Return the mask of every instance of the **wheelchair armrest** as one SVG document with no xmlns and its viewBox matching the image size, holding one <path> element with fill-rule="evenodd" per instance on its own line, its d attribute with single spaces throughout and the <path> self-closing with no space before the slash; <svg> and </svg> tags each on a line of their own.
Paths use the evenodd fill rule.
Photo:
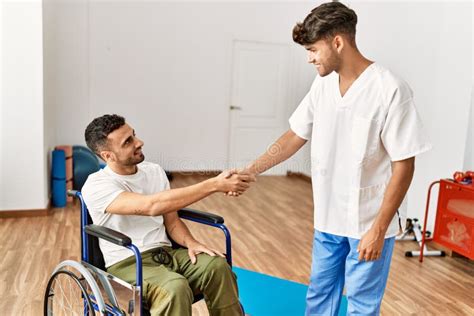
<svg viewBox="0 0 474 316">
<path fill-rule="evenodd" d="M 200 220 L 211 223 L 216 224 L 223 224 L 224 222 L 224 218 L 220 216 L 214 214 L 196 210 L 185 208 L 178 210 L 178 213 L 179 217 L 190 220 Z"/>
<path fill-rule="evenodd" d="M 91 224 L 92 225 L 87 225 L 84 229 L 87 234 L 100 238 L 121 246 L 131 246 L 132 242 L 131 238 L 121 233 L 109 228 L 97 225 Z"/>
</svg>

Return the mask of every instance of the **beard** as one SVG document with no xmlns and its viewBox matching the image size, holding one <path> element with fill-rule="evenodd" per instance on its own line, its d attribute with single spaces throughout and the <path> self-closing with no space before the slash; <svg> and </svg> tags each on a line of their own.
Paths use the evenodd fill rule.
<svg viewBox="0 0 474 316">
<path fill-rule="evenodd" d="M 333 69 L 330 68 L 325 65 L 320 64 L 322 65 L 316 69 L 320 77 L 324 77 L 332 73 Z"/>
<path fill-rule="evenodd" d="M 338 72 L 341 64 L 340 58 L 335 50 L 333 50 L 331 54 L 324 63 L 325 64 L 321 63 L 319 68 L 317 68 L 318 74 L 322 77 L 324 77 L 330 74 L 334 71 Z"/>
<path fill-rule="evenodd" d="M 130 157 L 123 162 L 124 165 L 127 166 L 133 166 L 138 164 L 144 161 L 145 159 L 145 157 L 143 153 L 138 154 L 140 155 L 136 155 L 132 157 Z"/>
</svg>

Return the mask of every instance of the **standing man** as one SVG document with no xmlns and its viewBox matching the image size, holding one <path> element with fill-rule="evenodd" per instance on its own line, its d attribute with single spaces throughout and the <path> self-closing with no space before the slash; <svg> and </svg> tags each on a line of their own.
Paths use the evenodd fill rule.
<svg viewBox="0 0 474 316">
<path fill-rule="evenodd" d="M 312 181 L 315 208 L 314 213 L 314 224 L 315 230 L 311 279 L 307 294 L 306 315 L 337 315 L 344 285 L 346 289 L 349 315 L 378 315 L 387 280 L 394 243 L 394 236 L 398 233 L 400 218 L 404 218 L 406 214 L 399 214 L 398 209 L 410 185 L 414 171 L 415 156 L 430 149 L 430 145 L 422 129 L 422 124 L 415 108 L 411 89 L 407 83 L 382 66 L 364 57 L 358 50 L 355 39 L 357 16 L 353 10 L 338 2 L 330 2 L 318 6 L 300 23 L 293 28 L 293 40 L 308 49 L 309 63 L 314 65 L 318 74 L 309 91 L 289 120 L 290 128 L 260 157 L 246 168 L 247 172 L 257 175 L 292 156 L 311 138 Z"/>
</svg>

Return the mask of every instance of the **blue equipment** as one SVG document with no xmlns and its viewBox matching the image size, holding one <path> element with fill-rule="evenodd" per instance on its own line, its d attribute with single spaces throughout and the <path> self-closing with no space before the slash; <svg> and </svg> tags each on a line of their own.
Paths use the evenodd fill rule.
<svg viewBox="0 0 474 316">
<path fill-rule="evenodd" d="M 78 145 L 73 145 L 73 189 L 77 190 L 81 190 L 89 175 L 99 170 L 100 166 L 98 157 L 89 149 L 86 147 Z"/>
<path fill-rule="evenodd" d="M 65 152 L 62 150 L 53 150 L 52 155 L 52 166 L 51 170 L 52 174 L 51 180 L 52 190 L 52 203 L 53 207 L 66 207 L 66 161 Z"/>
</svg>

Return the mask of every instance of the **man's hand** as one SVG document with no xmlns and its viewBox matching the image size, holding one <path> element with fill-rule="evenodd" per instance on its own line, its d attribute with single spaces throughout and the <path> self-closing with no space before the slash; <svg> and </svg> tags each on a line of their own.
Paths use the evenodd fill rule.
<svg viewBox="0 0 474 316">
<path fill-rule="evenodd" d="M 256 180 L 255 175 L 251 174 L 247 172 L 243 172 L 236 169 L 231 169 L 223 172 L 216 177 L 215 177 L 218 187 L 218 191 L 223 192 L 227 194 L 230 192 L 234 193 L 233 196 L 237 196 L 241 194 L 247 190 L 250 186 L 249 182 L 255 182 Z"/>
<path fill-rule="evenodd" d="M 213 249 L 211 249 L 200 243 L 195 240 L 193 241 L 188 243 L 188 254 L 193 265 L 197 262 L 197 258 L 196 256 L 201 253 L 205 253 L 209 255 L 210 256 L 220 256 L 225 258 L 225 256 L 221 253 Z"/>
<path fill-rule="evenodd" d="M 367 261 L 371 261 L 380 259 L 384 244 L 385 233 L 377 229 L 371 228 L 368 232 L 363 235 L 359 243 L 357 250 L 359 254 L 358 260 L 361 261 L 363 260 Z"/>
<path fill-rule="evenodd" d="M 414 173 L 415 165 L 415 156 L 404 160 L 392 162 L 392 175 L 384 195 L 384 198 L 378 214 L 374 221 L 371 228 L 361 239 L 358 246 L 359 257 L 359 261 L 363 259 L 367 261 L 376 260 L 380 258 L 384 243 L 385 234 L 410 185 Z"/>
<path fill-rule="evenodd" d="M 228 171 L 228 177 L 230 177 L 234 174 L 244 175 L 248 176 L 252 179 L 251 182 L 256 182 L 256 174 L 251 172 L 247 169 L 233 169 Z M 238 197 L 241 193 L 234 191 L 228 191 L 230 192 L 226 192 L 225 195 L 229 196 Z"/>
<path fill-rule="evenodd" d="M 255 178 L 259 174 L 260 174 L 286 160 L 298 151 L 307 141 L 296 134 L 290 129 L 282 135 L 271 145 L 268 148 L 260 157 L 248 165 L 245 169 L 238 171 L 241 174 L 246 174 L 251 175 Z M 237 196 L 241 194 L 235 190 L 228 190 L 225 195 L 232 196 Z"/>
</svg>

